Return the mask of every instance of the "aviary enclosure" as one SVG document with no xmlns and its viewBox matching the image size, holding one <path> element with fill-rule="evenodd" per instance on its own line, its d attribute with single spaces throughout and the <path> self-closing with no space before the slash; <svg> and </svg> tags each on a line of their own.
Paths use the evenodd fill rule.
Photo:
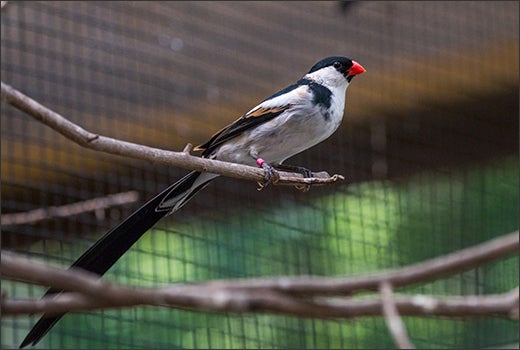
<svg viewBox="0 0 520 350">
<path fill-rule="evenodd" d="M 348 88 L 345 118 L 337 133 L 323 143 L 290 159 L 288 163 L 344 176 L 345 180 L 301 192 L 290 186 L 270 186 L 258 192 L 255 182 L 222 176 L 180 211 L 156 224 L 102 279 L 125 286 L 146 287 L 282 277 L 353 277 L 404 267 L 479 244 L 518 230 L 518 83 L 519 3 L 514 1 L 412 2 L 333 1 L 325 2 L 34 2 L 1 2 L 1 80 L 6 84 L 93 133 L 166 150 L 182 151 L 187 143 L 198 144 L 281 87 L 294 83 L 318 58 L 341 54 L 357 59 L 368 71 Z M 13 255 L 64 269 L 104 233 L 188 170 L 178 167 L 104 153 L 80 147 L 12 105 L 4 94 L 3 84 L 1 114 L 2 258 Z M 148 348 L 391 348 L 397 345 L 384 315 L 356 317 L 306 317 L 268 312 L 211 312 L 144 306 L 86 311 L 66 314 L 36 348 Z M 518 313 L 461 317 L 409 315 L 397 304 L 409 341 L 419 348 L 476 348 L 518 345 Z M 518 286 L 518 250 L 513 254 L 445 277 L 392 290 L 395 298 L 417 295 L 443 297 L 487 296 L 509 292 Z M 2 305 L 1 338 L 2 349 L 17 347 L 40 315 L 7 315 Z M 40 298 L 48 287 L 14 281 L 2 274 L 3 301 Z M 331 300 L 340 304 L 357 301 L 360 297 L 341 296 Z"/>
</svg>

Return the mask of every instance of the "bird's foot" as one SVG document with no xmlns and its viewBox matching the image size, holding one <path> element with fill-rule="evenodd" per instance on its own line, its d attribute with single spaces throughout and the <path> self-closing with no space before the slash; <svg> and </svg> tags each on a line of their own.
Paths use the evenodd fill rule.
<svg viewBox="0 0 520 350">
<path fill-rule="evenodd" d="M 275 164 L 274 167 L 278 170 L 290 172 L 298 172 L 302 174 L 304 178 L 312 178 L 313 176 L 313 172 L 309 169 L 304 167 L 281 164 Z M 311 186 L 311 184 L 299 184 L 294 186 L 300 191 L 306 192 L 310 190 Z"/>
<path fill-rule="evenodd" d="M 263 182 L 257 182 L 258 186 L 260 186 L 256 189 L 259 191 L 266 187 L 270 184 L 276 184 L 279 180 L 279 175 L 277 171 L 270 165 L 264 160 L 262 158 L 258 158 L 257 157 L 256 162 L 258 166 L 264 169 L 265 173 Z"/>
</svg>

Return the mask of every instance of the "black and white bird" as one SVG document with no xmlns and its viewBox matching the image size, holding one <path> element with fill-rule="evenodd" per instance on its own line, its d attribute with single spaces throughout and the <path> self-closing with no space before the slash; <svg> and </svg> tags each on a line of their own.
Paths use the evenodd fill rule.
<svg viewBox="0 0 520 350">
<path fill-rule="evenodd" d="M 217 132 L 205 143 L 194 149 L 202 151 L 202 157 L 247 165 L 257 165 L 265 169 L 267 183 L 271 180 L 276 168 L 284 168 L 283 161 L 327 139 L 339 126 L 343 118 L 346 90 L 354 76 L 364 73 L 365 69 L 357 62 L 346 57 L 333 56 L 321 60 L 315 64 L 305 76 L 292 85 L 269 97 L 231 124 Z M 199 191 L 220 175 L 204 172 L 192 171 L 153 198 L 102 237 L 71 265 L 102 275 L 149 229 L 161 218 L 178 210 L 184 205 Z M 61 318 L 62 315 L 43 315 L 24 340 L 20 346 L 35 345 L 52 327 Z M 62 292 L 51 288 L 45 295 Z"/>
</svg>

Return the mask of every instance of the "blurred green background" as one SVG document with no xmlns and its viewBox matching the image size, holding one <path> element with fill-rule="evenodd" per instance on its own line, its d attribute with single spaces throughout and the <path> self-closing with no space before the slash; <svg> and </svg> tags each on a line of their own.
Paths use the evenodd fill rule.
<svg viewBox="0 0 520 350">
<path fill-rule="evenodd" d="M 419 174 L 402 181 L 376 181 L 350 185 L 345 196 L 325 196 L 318 201 L 296 209 L 289 203 L 236 213 L 218 223 L 201 221 L 196 218 L 179 219 L 162 229 L 151 230 L 107 274 L 107 279 L 133 285 L 155 285 L 157 281 L 169 282 L 200 281 L 222 278 L 309 274 L 320 275 L 352 275 L 414 263 L 495 237 L 497 232 L 511 232 L 518 226 L 519 195 L 513 190 L 518 184 L 518 159 L 510 157 L 491 162 L 487 166 L 462 168 L 446 176 L 433 176 L 429 173 Z M 94 312 L 88 315 L 67 315 L 42 343 L 42 347 L 57 348 L 303 348 L 390 348 L 394 347 L 383 320 L 379 318 L 325 321 L 266 315 L 232 315 L 204 314 L 165 309 L 139 308 L 138 309 Z M 498 319 L 426 319 L 407 317 L 405 322 L 412 340 L 419 348 L 476 348 L 512 344 L 517 341 L 518 322 Z M 518 257 L 512 257 L 431 283 L 398 291 L 404 293 L 421 293 L 439 295 L 464 295 L 502 293 L 518 286 Z M 15 342 L 21 328 L 27 328 L 29 322 L 18 320 L 2 329 L 2 338 Z M 34 288 L 3 282 L 8 295 L 25 296 L 35 293 Z M 71 252 L 71 258 L 81 254 L 82 248 L 55 244 L 46 248 L 46 253 Z"/>
<path fill-rule="evenodd" d="M 367 68 L 367 73 L 354 80 L 349 88 L 344 124 L 330 139 L 287 162 L 346 176 L 344 183 L 312 188 L 307 194 L 277 185 L 258 192 L 254 183 L 225 178 L 218 179 L 178 213 L 156 224 L 105 276 L 123 284 L 155 286 L 171 283 L 247 277 L 294 275 L 353 275 L 407 265 L 473 245 L 518 229 L 519 196 L 518 191 L 518 2 L 328 2 L 10 2 L 2 11 L 2 80 L 96 133 L 178 151 L 188 142 L 198 144 L 276 90 L 294 82 L 318 59 L 335 54 L 349 55 Z M 140 201 L 66 218 L 51 218 L 32 224 L 2 226 L 2 247 L 65 268 L 97 239 L 145 201 L 186 171 L 84 150 L 2 102 L 2 215 L 73 203 L 136 189 Z M 207 314 L 157 308 L 141 308 L 67 314 L 35 348 L 395 348 L 382 317 L 324 321 L 271 315 Z M 483 348 L 518 344 L 518 321 L 495 318 L 455 319 L 405 317 L 410 340 L 419 348 Z M 518 286 L 518 255 L 431 283 L 399 289 L 395 292 L 458 295 L 501 293 Z M 38 317 L 3 317 L 1 321 L 1 348 L 17 348 Z M 46 289 L 2 280 L 2 288 L 8 296 L 39 298 Z"/>
</svg>

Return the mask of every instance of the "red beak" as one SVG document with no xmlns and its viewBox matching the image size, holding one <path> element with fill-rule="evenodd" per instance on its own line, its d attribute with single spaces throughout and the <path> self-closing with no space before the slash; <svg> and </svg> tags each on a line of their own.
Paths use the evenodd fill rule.
<svg viewBox="0 0 520 350">
<path fill-rule="evenodd" d="M 361 74 L 367 71 L 361 65 L 355 61 L 352 61 L 352 66 L 349 70 L 348 76 L 353 76 Z"/>
</svg>

